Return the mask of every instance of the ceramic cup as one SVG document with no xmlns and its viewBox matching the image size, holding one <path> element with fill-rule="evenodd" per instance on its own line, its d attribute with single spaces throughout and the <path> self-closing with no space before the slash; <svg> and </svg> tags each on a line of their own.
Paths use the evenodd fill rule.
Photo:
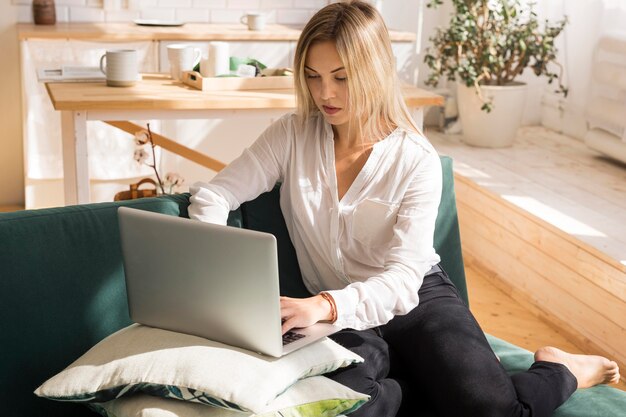
<svg viewBox="0 0 626 417">
<path fill-rule="evenodd" d="M 173 44 L 167 46 L 167 50 L 170 67 L 170 74 L 174 80 L 182 80 L 182 73 L 185 71 L 191 71 L 199 62 L 201 57 L 201 53 L 200 49 L 192 47 L 191 45 L 185 44 Z"/>
<path fill-rule="evenodd" d="M 241 23 L 248 26 L 248 30 L 259 31 L 264 30 L 266 22 L 266 18 L 264 14 L 256 13 L 249 13 L 244 15 L 240 18 Z"/>
<path fill-rule="evenodd" d="M 229 44 L 226 42 L 221 42 L 213 41 L 208 44 L 208 57 L 200 61 L 200 72 L 203 77 L 214 77 L 231 73 L 230 72 Z"/>
<path fill-rule="evenodd" d="M 100 70 L 106 75 L 106 82 L 107 86 L 124 87 L 135 85 L 139 78 L 138 55 L 137 50 L 123 50 L 107 50 L 105 54 L 100 58 Z"/>
</svg>

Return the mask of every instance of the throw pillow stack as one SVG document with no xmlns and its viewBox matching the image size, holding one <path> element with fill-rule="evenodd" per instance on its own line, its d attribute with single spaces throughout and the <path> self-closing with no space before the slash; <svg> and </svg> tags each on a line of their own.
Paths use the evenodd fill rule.
<svg viewBox="0 0 626 417">
<path fill-rule="evenodd" d="M 36 395 L 54 400 L 84 403 L 104 416 L 184 417 L 309 416 L 323 416 L 330 417 L 353 412 L 370 398 L 320 375 L 364 360 L 328 338 L 307 346 L 281 358 L 272 358 L 198 337 L 134 324 L 111 335 L 100 342 L 64 370 L 44 383 L 35 391 Z"/>
</svg>

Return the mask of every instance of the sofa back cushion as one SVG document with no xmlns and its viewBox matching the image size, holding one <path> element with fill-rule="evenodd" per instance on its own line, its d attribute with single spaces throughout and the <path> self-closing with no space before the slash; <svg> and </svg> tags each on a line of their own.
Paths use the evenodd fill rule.
<svg viewBox="0 0 626 417">
<path fill-rule="evenodd" d="M 434 246 L 441 259 L 441 265 L 457 288 L 466 302 L 469 304 L 463 259 L 455 194 L 454 185 L 453 160 L 449 157 L 441 156 L 443 175 L 443 184 L 442 195 L 435 227 Z"/>
<path fill-rule="evenodd" d="M 0 395 L 4 416 L 59 416 L 94 415 L 83 407 L 72 404 L 54 402 L 36 397 L 32 391 L 48 378 L 60 371 L 101 339 L 130 323 L 128 314 L 116 210 L 121 205 L 174 215 L 186 214 L 187 199 L 180 197 L 143 199 L 124 202 L 95 204 L 0 214 L 0 223 L 0 344 L 2 351 L 0 358 Z"/>
</svg>

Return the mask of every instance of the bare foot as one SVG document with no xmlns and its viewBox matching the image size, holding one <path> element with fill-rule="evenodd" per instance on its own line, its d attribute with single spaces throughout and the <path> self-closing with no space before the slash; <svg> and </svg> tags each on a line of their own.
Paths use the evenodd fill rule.
<svg viewBox="0 0 626 417">
<path fill-rule="evenodd" d="M 534 356 L 536 361 L 556 362 L 565 365 L 574 375 L 577 379 L 578 383 L 578 388 L 588 388 L 600 384 L 617 383 L 620 377 L 618 365 L 615 362 L 603 357 L 592 355 L 572 354 L 553 347 L 544 347 L 537 350 Z"/>
</svg>

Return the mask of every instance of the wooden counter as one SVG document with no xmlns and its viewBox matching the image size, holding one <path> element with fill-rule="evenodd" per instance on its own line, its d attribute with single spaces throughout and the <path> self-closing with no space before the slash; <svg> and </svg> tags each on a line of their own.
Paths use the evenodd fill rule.
<svg viewBox="0 0 626 417">
<path fill-rule="evenodd" d="M 126 120 L 234 118 L 242 119 L 248 116 L 258 115 L 276 118 L 296 107 L 294 89 L 273 90 L 201 91 L 172 80 L 169 76 L 159 74 L 143 75 L 143 80 L 135 86 L 127 88 L 107 87 L 105 82 L 71 83 L 47 83 L 46 87 L 54 108 L 61 112 L 62 126 L 64 182 L 66 204 L 80 204 L 89 202 L 89 178 L 86 123 L 90 120 L 101 120 L 132 134 L 142 128 Z M 407 85 L 403 90 L 405 100 L 418 126 L 422 124 L 424 107 L 443 104 L 443 97 Z M 158 135 L 159 146 L 216 171 L 222 168 L 224 164 L 192 149 L 186 148 L 171 139 Z"/>
<path fill-rule="evenodd" d="M 276 90 L 208 91 L 204 92 L 172 80 L 169 76 L 160 74 L 143 75 L 143 80 L 133 87 L 125 88 L 107 87 L 105 82 L 73 83 L 46 83 L 48 92 L 55 110 L 127 110 L 189 110 L 212 109 L 291 109 L 295 108 L 295 98 L 293 89 Z M 443 97 L 412 86 L 404 86 L 403 91 L 407 106 L 411 108 L 443 105 Z"/>
<path fill-rule="evenodd" d="M 179 27 L 166 27 L 140 26 L 133 23 L 108 23 L 59 23 L 50 26 L 21 23 L 17 25 L 19 39 L 67 39 L 101 41 L 187 40 L 260 41 L 297 41 L 301 31 L 301 27 L 281 25 L 267 25 L 264 31 L 251 31 L 241 24 L 188 23 Z M 411 32 L 390 31 L 391 42 L 415 42 L 415 34 Z"/>
</svg>

